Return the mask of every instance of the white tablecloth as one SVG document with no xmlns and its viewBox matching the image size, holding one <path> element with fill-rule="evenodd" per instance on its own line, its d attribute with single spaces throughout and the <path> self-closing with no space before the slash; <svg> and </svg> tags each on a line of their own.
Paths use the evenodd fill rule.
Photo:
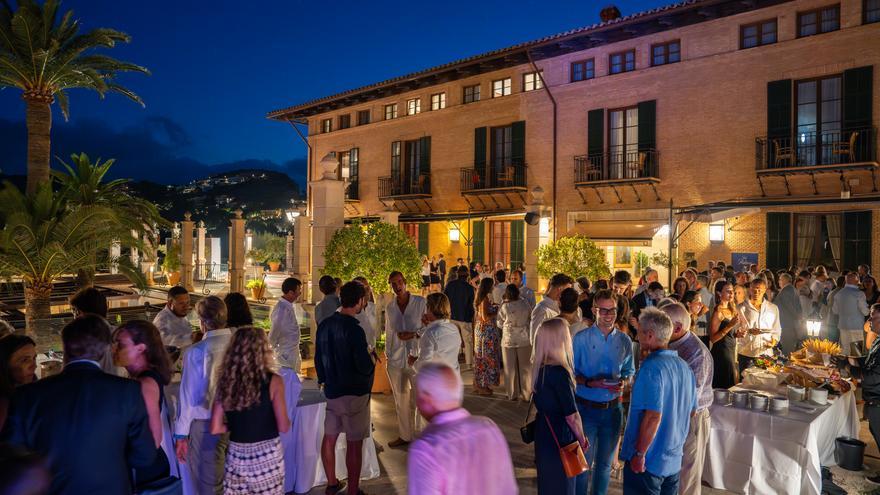
<svg viewBox="0 0 880 495">
<path fill-rule="evenodd" d="M 816 408 L 814 412 L 805 412 L 793 408 L 783 414 L 773 414 L 728 406 L 712 405 L 710 413 L 712 423 L 705 463 L 703 478 L 710 486 L 739 493 L 757 494 L 821 494 L 821 466 L 837 465 L 834 458 L 835 440 L 839 436 L 858 437 L 858 414 L 853 393 L 849 391 L 825 407 L 809 403 L 794 403 Z"/>
</svg>

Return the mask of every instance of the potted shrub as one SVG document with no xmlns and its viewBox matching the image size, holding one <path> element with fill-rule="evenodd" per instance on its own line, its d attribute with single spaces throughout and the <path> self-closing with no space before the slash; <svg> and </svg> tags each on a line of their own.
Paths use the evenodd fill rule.
<svg viewBox="0 0 880 495">
<path fill-rule="evenodd" d="M 256 300 L 263 298 L 266 286 L 265 282 L 261 279 L 252 279 L 246 283 L 246 288 L 251 290 L 252 298 Z"/>
<path fill-rule="evenodd" d="M 179 271 L 181 262 L 180 257 L 180 247 L 176 244 L 172 244 L 165 256 L 162 264 L 163 270 L 167 276 L 169 285 L 174 286 L 178 284 L 181 276 Z"/>
<path fill-rule="evenodd" d="M 286 255 L 286 239 L 279 237 L 272 237 L 267 239 L 262 249 L 264 262 L 267 263 L 271 272 L 276 272 L 280 270 L 281 261 Z"/>
</svg>

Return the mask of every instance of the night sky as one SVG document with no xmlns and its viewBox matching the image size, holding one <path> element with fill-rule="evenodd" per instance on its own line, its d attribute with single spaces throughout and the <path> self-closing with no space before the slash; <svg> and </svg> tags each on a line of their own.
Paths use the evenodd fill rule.
<svg viewBox="0 0 880 495">
<path fill-rule="evenodd" d="M 266 112 L 473 55 L 598 22 L 598 14 L 604 3 L 564 1 L 402 2 L 304 1 L 243 2 L 219 1 L 143 2 L 111 0 L 66 0 L 61 8 L 73 10 L 85 29 L 108 26 L 129 33 L 133 42 L 103 52 L 148 67 L 153 75 L 126 74 L 119 81 L 143 97 L 146 109 L 114 93 L 102 101 L 93 91 L 70 90 L 71 121 L 65 123 L 55 104 L 52 137 L 54 154 L 66 159 L 72 152 L 85 151 L 94 157 L 116 158 L 115 175 L 166 183 L 182 183 L 209 173 L 247 167 L 283 170 L 299 182 L 304 182 L 306 148 L 289 125 L 265 119 Z M 23 103 L 18 89 L 0 90 L 0 169 L 7 174 L 25 173 L 26 136 Z M 617 1 L 623 16 L 669 3 L 665 0 Z"/>
</svg>

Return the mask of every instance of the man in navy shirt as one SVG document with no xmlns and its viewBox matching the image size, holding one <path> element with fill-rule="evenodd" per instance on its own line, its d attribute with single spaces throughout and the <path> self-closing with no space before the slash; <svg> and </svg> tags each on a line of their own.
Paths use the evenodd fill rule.
<svg viewBox="0 0 880 495">
<path fill-rule="evenodd" d="M 683 449 L 690 425 L 690 419 L 697 407 L 696 384 L 695 376 L 685 361 L 681 359 L 676 351 L 667 348 L 673 330 L 672 321 L 666 314 L 655 308 L 645 308 L 639 319 L 638 339 L 642 349 L 650 353 L 642 363 L 634 381 L 629 416 L 620 451 L 620 459 L 625 461 L 623 495 L 672 495 L 678 492 Z"/>
<path fill-rule="evenodd" d="M 617 298 L 610 290 L 599 290 L 594 297 L 593 308 L 595 321 L 594 325 L 576 334 L 573 339 L 574 367 L 576 378 L 576 402 L 590 447 L 586 452 L 587 460 L 592 466 L 592 470 L 578 476 L 575 492 L 579 495 L 587 495 L 588 481 L 593 495 L 607 494 L 613 457 L 622 423 L 623 411 L 620 401 L 622 388 L 634 373 L 632 342 L 630 338 L 616 329 L 614 324 L 617 318 Z"/>
</svg>

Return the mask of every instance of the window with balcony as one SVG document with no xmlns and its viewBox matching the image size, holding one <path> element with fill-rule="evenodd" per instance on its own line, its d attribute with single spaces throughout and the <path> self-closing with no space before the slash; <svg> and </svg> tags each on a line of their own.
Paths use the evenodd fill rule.
<svg viewBox="0 0 880 495">
<path fill-rule="evenodd" d="M 398 106 L 395 102 L 395 104 L 389 104 L 384 106 L 384 110 L 385 120 L 389 120 L 394 119 L 398 117 Z"/>
<path fill-rule="evenodd" d="M 322 119 L 320 126 L 320 132 L 323 133 L 328 133 L 332 131 L 332 119 L 328 118 L 326 119 Z"/>
<path fill-rule="evenodd" d="M 614 177 L 626 177 L 630 171 L 625 169 L 627 164 L 635 161 L 634 157 L 638 154 L 638 108 L 634 106 L 627 108 L 609 111 L 609 126 L 608 143 L 611 171 Z"/>
<path fill-rule="evenodd" d="M 635 50 L 633 49 L 627 51 L 614 53 L 609 56 L 609 70 L 610 74 L 616 74 L 635 70 Z"/>
<path fill-rule="evenodd" d="M 798 29 L 798 37 L 804 37 L 838 30 L 840 26 L 840 4 L 830 6 L 805 12 L 798 13 L 797 19 Z"/>
<path fill-rule="evenodd" d="M 468 167 L 461 170 L 461 191 L 466 192 L 499 188 L 524 188 L 526 184 L 525 139 L 525 121 L 518 121 L 508 125 L 489 128 L 481 127 L 475 129 L 474 138 L 474 163 L 473 168 Z"/>
<path fill-rule="evenodd" d="M 863 23 L 867 24 L 869 23 L 880 22 L 880 0 L 863 0 Z"/>
<path fill-rule="evenodd" d="M 492 98 L 506 96 L 511 94 L 511 78 L 502 79 L 493 81 L 493 91 Z"/>
<path fill-rule="evenodd" d="M 339 179 L 345 181 L 345 199 L 350 201 L 359 200 L 359 148 L 351 148 L 350 150 L 338 153 L 339 161 L 339 167 L 337 173 Z"/>
<path fill-rule="evenodd" d="M 343 114 L 345 115 L 340 115 L 338 118 L 338 128 L 341 129 L 346 129 L 350 127 L 351 127 L 351 115 L 349 114 Z"/>
<path fill-rule="evenodd" d="M 357 116 L 357 125 L 365 125 L 371 123 L 371 113 L 369 109 L 365 110 L 358 111 Z"/>
<path fill-rule="evenodd" d="M 574 82 L 595 78 L 595 64 L 594 59 L 589 59 L 587 60 L 579 61 L 571 63 L 570 77 L 570 81 Z"/>
<path fill-rule="evenodd" d="M 421 109 L 420 98 L 416 98 L 407 100 L 406 105 L 407 111 L 407 115 L 414 115 L 420 113 Z"/>
<path fill-rule="evenodd" d="M 430 194 L 430 169 L 431 139 L 429 135 L 415 140 L 405 141 L 396 141 L 391 143 L 391 177 L 380 177 L 380 197 L 389 197 L 407 195 L 425 195 Z"/>
<path fill-rule="evenodd" d="M 740 48 L 744 49 L 771 44 L 777 42 L 777 19 L 773 19 L 745 25 L 740 27 Z"/>
<path fill-rule="evenodd" d="M 446 92 L 431 95 L 431 110 L 433 111 L 446 108 Z"/>
<path fill-rule="evenodd" d="M 652 46 L 652 66 L 656 66 L 663 65 L 680 61 L 680 41 L 678 40 L 666 42 L 667 43 L 656 44 Z"/>
<path fill-rule="evenodd" d="M 525 92 L 537 90 L 543 88 L 543 82 L 542 78 L 543 74 L 543 70 L 538 72 L 534 72 L 528 73 L 523 74 L 523 91 Z"/>
<path fill-rule="evenodd" d="M 466 104 L 472 103 L 480 101 L 480 86 L 478 83 L 477 85 L 465 86 L 463 89 L 463 103 Z"/>
<path fill-rule="evenodd" d="M 587 155 L 574 156 L 575 182 L 581 184 L 614 181 L 659 182 L 659 155 L 656 149 L 656 100 L 648 100 L 623 108 L 590 110 L 587 115 Z"/>
<path fill-rule="evenodd" d="M 842 117 L 842 78 L 838 75 L 818 79 L 798 81 L 796 85 L 796 120 L 797 124 L 796 133 L 797 159 L 798 163 L 806 165 L 815 165 L 819 163 L 831 163 L 832 153 L 834 144 L 840 140 Z"/>
</svg>

